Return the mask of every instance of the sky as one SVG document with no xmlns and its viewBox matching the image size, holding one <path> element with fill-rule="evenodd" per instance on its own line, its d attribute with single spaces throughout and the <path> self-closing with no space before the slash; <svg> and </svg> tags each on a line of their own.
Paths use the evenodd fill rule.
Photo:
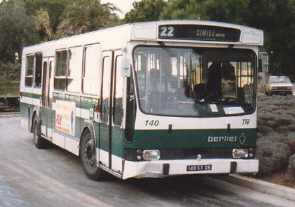
<svg viewBox="0 0 295 207">
<path fill-rule="evenodd" d="M 101 0 L 102 3 L 108 3 L 106 2 L 112 3 L 118 8 L 122 11 L 122 13 L 118 13 L 118 15 L 122 18 L 123 18 L 125 14 L 133 8 L 132 3 L 135 1 L 141 1 L 139 0 Z"/>
</svg>

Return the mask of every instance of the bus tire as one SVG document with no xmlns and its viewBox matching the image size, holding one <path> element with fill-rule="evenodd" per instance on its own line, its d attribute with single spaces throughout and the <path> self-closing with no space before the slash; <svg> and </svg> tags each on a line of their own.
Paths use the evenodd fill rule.
<svg viewBox="0 0 295 207">
<path fill-rule="evenodd" d="M 43 149 L 48 148 L 49 144 L 49 142 L 41 136 L 41 123 L 35 119 L 34 118 L 33 127 L 33 141 L 35 146 L 39 149 Z"/>
<path fill-rule="evenodd" d="M 84 171 L 88 178 L 92 180 L 96 180 L 96 181 L 100 180 L 105 177 L 105 172 L 97 166 L 96 154 L 96 150 L 95 141 L 89 130 L 85 130 L 82 135 L 80 145 L 80 153 L 79 151 L 80 159 L 81 163 Z"/>
</svg>

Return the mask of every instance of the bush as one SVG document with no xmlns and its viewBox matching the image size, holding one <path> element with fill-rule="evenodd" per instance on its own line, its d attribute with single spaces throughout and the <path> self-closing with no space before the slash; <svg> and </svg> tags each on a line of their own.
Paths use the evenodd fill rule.
<svg viewBox="0 0 295 207">
<path fill-rule="evenodd" d="M 15 63 L 4 63 L 0 62 L 0 80 L 3 81 L 19 81 L 20 79 L 20 67 L 21 67 L 19 63 L 13 64 Z"/>
<path fill-rule="evenodd" d="M 265 135 L 270 134 L 274 132 L 272 128 L 268 126 L 263 125 L 259 125 L 258 128 L 258 132 L 262 134 L 263 135 Z"/>
<path fill-rule="evenodd" d="M 20 70 L 20 64 L 7 63 L 5 64 L 0 62 L 0 97 L 6 97 L 7 95 L 12 96 L 10 95 L 17 96 L 19 95 L 19 90 Z"/>
<path fill-rule="evenodd" d="M 289 130 L 290 129 L 286 126 L 280 126 L 276 128 L 276 131 L 282 134 L 287 135 Z"/>
<path fill-rule="evenodd" d="M 292 124 L 288 126 L 289 131 L 293 131 L 294 133 L 295 129 L 295 124 Z"/>
<path fill-rule="evenodd" d="M 291 153 L 290 152 L 289 146 L 287 144 L 276 141 L 277 137 L 263 137 L 258 140 L 257 144 L 257 148 L 256 155 L 260 162 L 259 171 L 260 175 L 268 175 L 272 173 L 283 169 L 287 167 L 288 165 L 288 159 Z"/>
<path fill-rule="evenodd" d="M 274 131 L 281 133 L 286 133 L 290 131 L 295 131 L 295 96 L 274 96 L 270 97 L 262 96 L 258 96 L 258 131 L 265 135 L 273 132 Z"/>
<path fill-rule="evenodd" d="M 293 177 L 295 177 L 295 154 L 294 154 L 289 158 L 288 173 L 288 174 L 292 176 Z"/>
<path fill-rule="evenodd" d="M 293 132 L 291 133 L 289 133 L 287 139 L 287 143 L 289 146 L 290 150 L 292 154 L 294 153 L 295 155 L 295 133 Z"/>
<path fill-rule="evenodd" d="M 257 157 L 260 161 L 260 175 L 269 175 L 274 172 L 287 169 L 291 172 L 291 174 L 295 175 L 295 96 L 258 96 L 258 122 L 258 130 L 257 137 L 258 135 L 257 146 Z M 291 153 L 293 155 L 290 157 Z"/>
<path fill-rule="evenodd" d="M 283 126 L 290 125 L 292 122 L 293 117 L 289 115 L 285 114 L 283 116 L 279 116 L 277 119 L 277 123 L 278 121 L 282 127 Z"/>
</svg>

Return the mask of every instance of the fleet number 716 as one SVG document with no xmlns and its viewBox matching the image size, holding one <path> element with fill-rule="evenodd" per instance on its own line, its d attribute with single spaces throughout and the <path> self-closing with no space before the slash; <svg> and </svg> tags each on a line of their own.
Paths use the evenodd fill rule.
<svg viewBox="0 0 295 207">
<path fill-rule="evenodd" d="M 250 119 L 243 119 L 242 121 L 242 125 L 249 125 L 250 123 Z"/>
</svg>

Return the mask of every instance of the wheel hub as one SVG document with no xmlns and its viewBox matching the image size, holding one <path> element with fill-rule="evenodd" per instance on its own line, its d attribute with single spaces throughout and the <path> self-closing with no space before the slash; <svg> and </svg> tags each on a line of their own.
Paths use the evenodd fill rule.
<svg viewBox="0 0 295 207">
<path fill-rule="evenodd" d="M 87 162 L 90 166 L 94 166 L 95 164 L 95 157 L 94 148 L 95 150 L 94 145 L 94 141 L 92 140 L 90 140 L 86 143 L 85 148 L 85 157 L 87 161 Z"/>
</svg>

